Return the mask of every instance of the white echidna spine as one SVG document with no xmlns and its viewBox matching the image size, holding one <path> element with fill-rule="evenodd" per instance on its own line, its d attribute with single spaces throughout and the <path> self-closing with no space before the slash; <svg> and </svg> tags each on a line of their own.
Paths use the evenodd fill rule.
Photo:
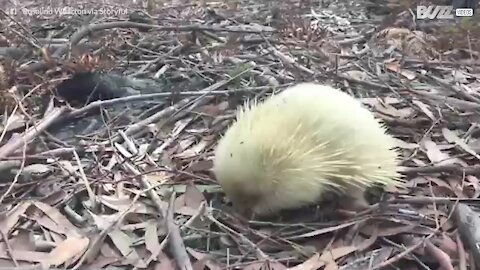
<svg viewBox="0 0 480 270">
<path fill-rule="evenodd" d="M 314 202 L 326 191 L 348 189 L 348 186 L 368 187 L 375 183 L 387 185 L 400 185 L 400 177 L 397 171 L 398 157 L 394 138 L 387 133 L 385 126 L 375 119 L 372 113 L 352 97 L 331 87 L 311 84 L 299 84 L 267 99 L 262 103 L 253 100 L 238 110 L 237 119 L 227 131 L 220 141 L 215 154 L 214 170 L 218 180 L 226 192 L 228 196 L 248 204 L 258 212 L 274 211 L 283 208 L 291 208 Z"/>
</svg>

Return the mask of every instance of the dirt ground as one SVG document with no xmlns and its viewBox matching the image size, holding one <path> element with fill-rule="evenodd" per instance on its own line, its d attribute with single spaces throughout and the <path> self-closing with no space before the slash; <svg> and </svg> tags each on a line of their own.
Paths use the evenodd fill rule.
<svg viewBox="0 0 480 270">
<path fill-rule="evenodd" d="M 245 0 L 193 1 L 47 1 L 43 2 L 3 0 L 0 6 L 0 102 L 3 112 L 0 141 L 0 269 L 211 269 L 312 269 L 429 269 L 480 269 L 480 223 L 477 211 L 480 193 L 480 116 L 480 14 L 468 17 L 418 19 L 417 7 L 438 4 L 426 1 Z M 262 98 L 295 83 L 308 81 L 332 85 L 358 98 L 384 123 L 400 145 L 401 170 L 406 186 L 372 192 L 370 209 L 362 212 L 338 211 L 331 215 L 322 205 L 267 219 L 248 219 L 235 212 L 212 173 L 213 152 L 218 140 L 234 118 L 236 108 L 247 99 Z"/>
</svg>

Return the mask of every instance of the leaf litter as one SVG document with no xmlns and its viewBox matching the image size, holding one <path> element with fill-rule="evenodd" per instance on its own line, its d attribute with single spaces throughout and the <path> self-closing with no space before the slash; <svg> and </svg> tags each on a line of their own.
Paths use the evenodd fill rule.
<svg viewBox="0 0 480 270">
<path fill-rule="evenodd" d="M 29 16 L 20 13 L 0 16 L 5 29 L 0 32 L 0 100 L 5 112 L 1 131 L 0 166 L 2 172 L 0 268 L 38 265 L 48 268 L 97 269 L 109 266 L 126 269 L 330 269 L 466 269 L 480 257 L 475 247 L 479 225 L 477 209 L 480 193 L 479 138 L 480 78 L 479 74 L 480 28 L 477 20 L 424 23 L 413 19 L 406 0 L 388 4 L 390 16 L 383 16 L 369 7 L 385 8 L 374 0 L 354 1 L 293 1 L 277 2 L 244 0 L 219 2 L 199 1 L 147 1 L 147 8 L 117 0 L 81 4 L 85 7 L 104 8 L 123 6 L 144 12 L 87 18 L 81 25 L 73 15 Z M 322 208 L 306 209 L 306 213 L 272 220 L 247 220 L 236 213 L 222 193 L 211 170 L 215 143 L 232 120 L 237 106 L 247 99 L 264 96 L 294 83 L 314 79 L 336 85 L 356 96 L 382 120 L 396 138 L 403 158 L 401 167 L 406 179 L 405 188 L 388 190 L 364 213 L 341 212 L 333 218 L 323 215 Z M 69 70 L 106 70 L 157 78 L 173 89 L 160 101 L 137 114 L 133 105 L 122 112 L 102 111 L 102 127 L 89 133 L 73 132 L 74 142 L 58 138 L 44 130 L 60 115 L 83 116 L 89 109 L 48 106 L 38 101 L 43 97 L 51 97 L 53 87 Z M 68 65 L 59 65 L 58 57 L 67 59 Z M 153 25 L 141 28 L 131 22 Z M 16 6 L 5 6 L 4 11 L 14 10 Z M 35 54 L 30 48 L 44 48 Z M 38 7 L 36 3 L 30 2 L 27 7 Z"/>
</svg>

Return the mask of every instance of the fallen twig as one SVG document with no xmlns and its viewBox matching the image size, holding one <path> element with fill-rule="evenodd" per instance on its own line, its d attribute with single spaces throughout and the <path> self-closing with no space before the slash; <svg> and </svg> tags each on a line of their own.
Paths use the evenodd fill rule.
<svg viewBox="0 0 480 270">
<path fill-rule="evenodd" d="M 454 210 L 454 219 L 460 234 L 461 238 L 469 249 L 472 255 L 476 265 L 480 265 L 480 218 L 477 213 L 472 210 L 468 205 L 461 203 L 460 202 Z"/>
<path fill-rule="evenodd" d="M 53 123 L 63 114 L 68 110 L 67 107 L 59 107 L 61 108 L 56 108 L 52 111 L 43 119 L 37 124 L 25 131 L 24 134 L 17 137 L 0 148 L 0 159 L 2 159 L 19 149 L 23 146 L 25 142 L 29 142 L 35 138 L 35 136 L 46 129 Z"/>
</svg>

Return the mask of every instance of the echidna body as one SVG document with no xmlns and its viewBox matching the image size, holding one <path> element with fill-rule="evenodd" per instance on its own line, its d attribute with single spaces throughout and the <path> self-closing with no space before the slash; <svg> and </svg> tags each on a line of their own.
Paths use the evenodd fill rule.
<svg viewBox="0 0 480 270">
<path fill-rule="evenodd" d="M 297 208 L 318 202 L 326 192 L 341 191 L 357 200 L 362 206 L 364 188 L 376 183 L 387 185 L 399 183 L 399 175 L 397 171 L 398 154 L 395 150 L 395 139 L 387 134 L 384 126 L 375 119 L 372 113 L 354 98 L 343 92 L 329 86 L 310 83 L 302 83 L 287 89 L 261 103 L 256 102 L 248 103 L 238 111 L 236 122 L 231 125 L 220 140 L 215 153 L 214 170 L 217 180 L 233 204 L 240 209 L 259 215 L 271 214 L 280 210 Z"/>
</svg>

